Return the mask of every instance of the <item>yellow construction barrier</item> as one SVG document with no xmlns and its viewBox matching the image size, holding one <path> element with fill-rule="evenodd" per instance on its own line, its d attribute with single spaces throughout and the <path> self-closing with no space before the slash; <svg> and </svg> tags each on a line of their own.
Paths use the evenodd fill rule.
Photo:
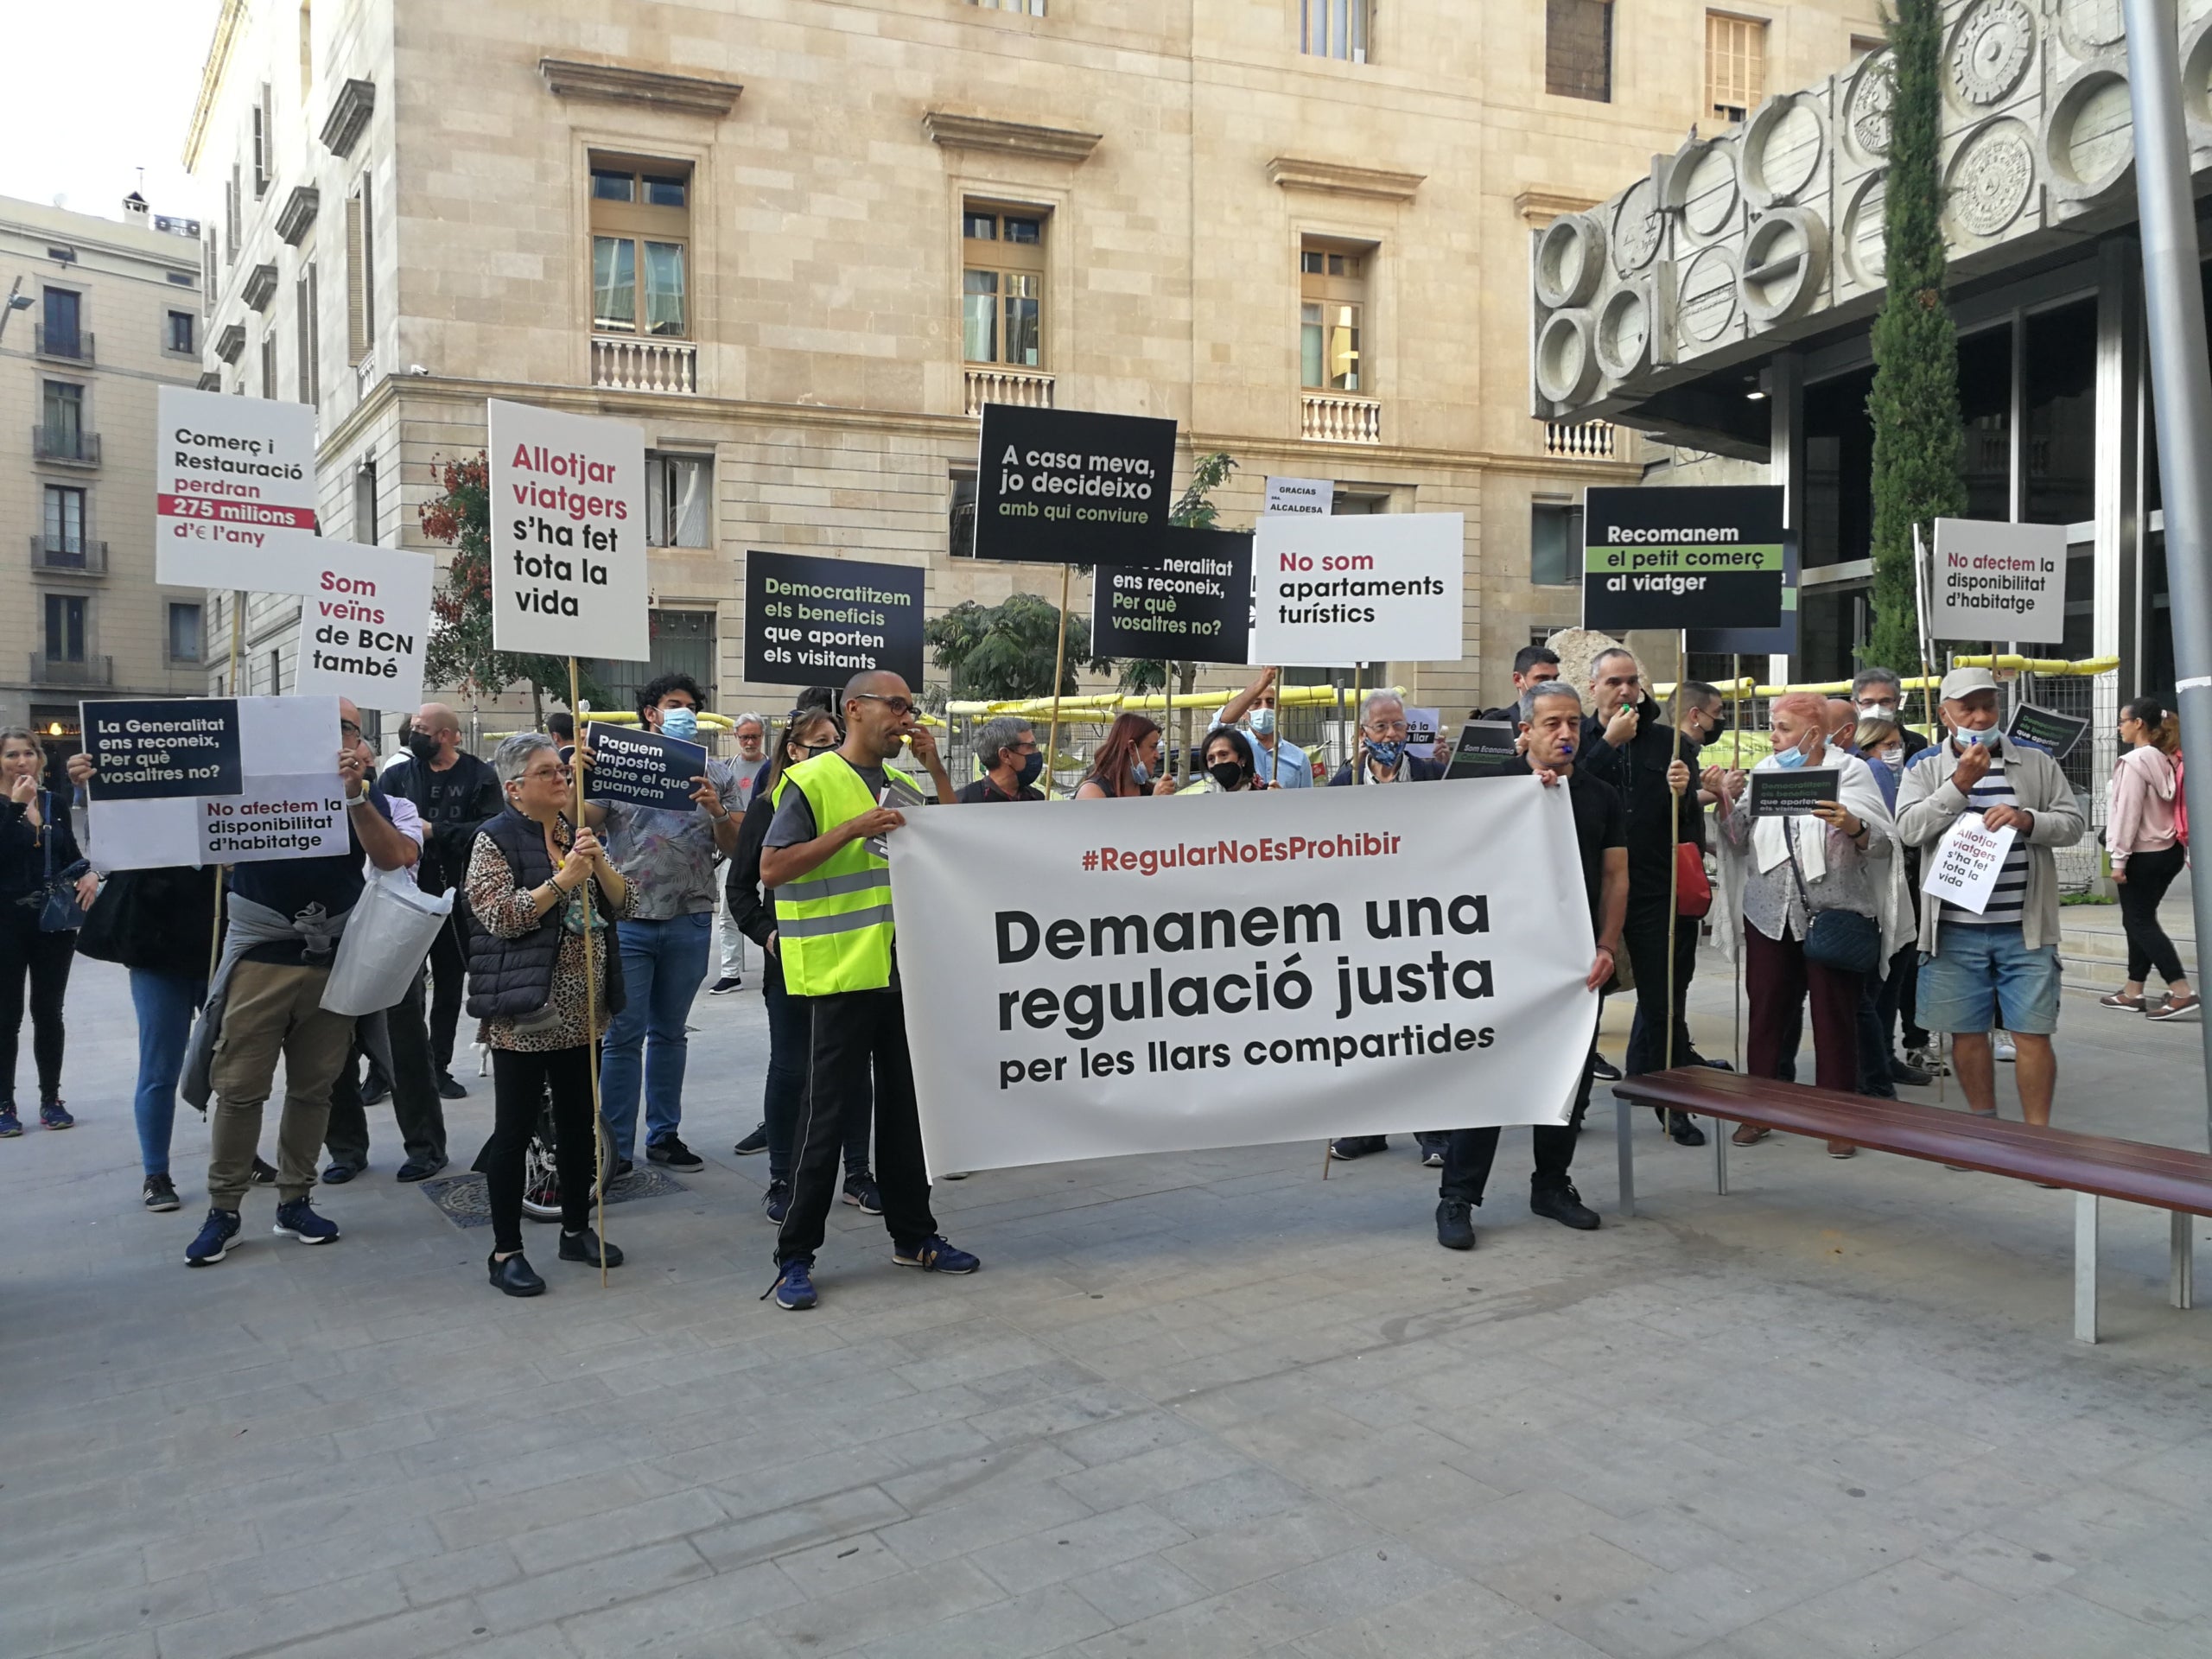
<svg viewBox="0 0 2212 1659">
<path fill-rule="evenodd" d="M 1220 690 L 1185 693 L 1098 693 L 1065 696 L 1058 702 L 1061 721 L 1110 721 L 1124 712 L 1154 714 L 1183 709 L 1215 709 L 1236 696 L 1238 691 Z M 1050 717 L 1054 701 L 1048 697 L 991 702 L 955 701 L 945 705 L 948 716 L 967 718 L 976 723 L 1001 715 L 1033 719 Z M 1351 691 L 1325 685 L 1278 688 L 1278 706 L 1288 708 L 1351 705 Z M 1393 687 L 1394 695 L 1406 696 L 1402 687 Z M 1380 688 L 1362 687 L 1363 696 Z"/>
<path fill-rule="evenodd" d="M 2044 677 L 2087 677 L 2117 671 L 2120 662 L 2116 656 L 2075 660 L 2030 658 L 2011 654 L 1960 655 L 1951 659 L 1953 667 L 1986 667 L 1996 671 L 2021 671 Z M 1851 691 L 1851 680 L 1771 685 L 1757 684 L 1748 676 L 1739 681 L 1716 683 L 1722 696 L 1766 698 L 1796 693 L 1810 693 L 1831 696 L 1847 696 Z M 1942 675 L 1903 677 L 1901 687 L 1908 693 L 1940 688 Z M 1653 686 L 1653 695 L 1663 703 L 1672 696 L 1673 683 Z"/>
</svg>

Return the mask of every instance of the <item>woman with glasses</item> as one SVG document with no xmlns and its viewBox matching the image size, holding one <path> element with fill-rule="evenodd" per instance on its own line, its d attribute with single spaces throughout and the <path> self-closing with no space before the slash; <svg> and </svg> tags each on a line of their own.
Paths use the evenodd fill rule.
<svg viewBox="0 0 2212 1659">
<path fill-rule="evenodd" d="M 1161 731 L 1157 724 L 1141 715 L 1125 713 L 1118 716 L 1092 756 L 1090 769 L 1077 787 L 1076 799 L 1128 798 L 1172 794 L 1176 787 L 1172 776 L 1162 775 L 1160 761 Z"/>
<path fill-rule="evenodd" d="M 563 1211 L 559 1259 L 613 1268 L 622 1263 L 622 1252 L 601 1242 L 588 1224 L 594 1161 L 590 1051 L 624 1003 L 616 923 L 627 911 L 630 890 L 589 828 L 571 823 L 572 779 L 552 739 L 533 731 L 502 741 L 493 759 L 508 805 L 478 830 L 464 887 L 477 926 L 471 931 L 467 1011 L 482 1021 L 480 1039 L 492 1052 L 496 1124 L 473 1166 L 486 1179 L 494 1240 L 487 1267 L 493 1287 L 516 1297 L 542 1294 L 546 1286 L 523 1255 L 521 1224 L 525 1154 L 550 1091 Z M 595 985 L 587 993 L 587 928 Z"/>
</svg>

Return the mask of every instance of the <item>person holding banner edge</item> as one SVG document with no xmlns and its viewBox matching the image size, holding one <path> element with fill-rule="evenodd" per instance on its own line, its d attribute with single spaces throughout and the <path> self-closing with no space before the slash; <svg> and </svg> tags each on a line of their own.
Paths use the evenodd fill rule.
<svg viewBox="0 0 2212 1659">
<path fill-rule="evenodd" d="M 1523 693 L 1519 723 L 1527 745 L 1524 756 L 1503 770 L 1534 775 L 1548 789 L 1567 785 L 1596 946 L 1585 988 L 1601 1000 L 1619 955 L 1630 890 L 1625 810 L 1618 791 L 1575 765 L 1582 721 L 1580 696 L 1571 685 L 1537 683 Z M 1583 1203 L 1567 1175 L 1592 1088 L 1597 1022 L 1593 1019 L 1590 1045 L 1568 1119 L 1564 1125 L 1537 1124 L 1532 1129 L 1535 1163 L 1529 1201 L 1531 1212 L 1579 1230 L 1596 1230 L 1600 1217 Z M 1439 1244 L 1461 1251 L 1475 1248 L 1470 1207 L 1481 1205 L 1501 1132 L 1495 1127 L 1453 1130 L 1447 1138 L 1435 1219 Z"/>
<path fill-rule="evenodd" d="M 1245 726 L 1253 747 L 1255 777 L 1272 786 L 1281 788 L 1313 788 L 1313 766 L 1306 750 L 1278 735 L 1278 668 L 1264 668 L 1252 683 L 1225 703 L 1212 721 L 1209 731 Z"/>
<path fill-rule="evenodd" d="M 941 1236 L 931 1212 L 894 943 L 887 837 L 905 825 L 904 810 L 922 805 L 923 797 L 888 764 L 909 743 L 929 772 L 942 803 L 953 794 L 932 735 L 916 721 L 912 697 L 900 676 L 879 670 L 856 676 L 842 695 L 847 732 L 838 749 L 791 767 L 760 858 L 760 880 L 775 890 L 779 954 L 790 993 L 805 1000 L 809 1051 L 797 1141 L 791 1205 L 778 1235 L 775 1280 L 764 1295 L 788 1312 L 811 1308 L 818 1302 L 810 1272 L 834 1198 L 844 1113 L 873 1086 L 882 1209 L 896 1263 L 925 1271 L 968 1274 L 982 1264 Z"/>
</svg>

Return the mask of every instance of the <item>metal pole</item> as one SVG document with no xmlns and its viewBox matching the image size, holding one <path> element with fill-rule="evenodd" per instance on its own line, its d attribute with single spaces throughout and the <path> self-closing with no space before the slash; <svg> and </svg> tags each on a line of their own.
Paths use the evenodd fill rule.
<svg viewBox="0 0 2212 1659">
<path fill-rule="evenodd" d="M 2182 100 L 2175 0 L 2124 0 L 2150 361 L 2164 501 L 2164 539 L 2178 709 L 2184 734 L 2212 732 L 2212 471 L 2202 463 L 2212 447 L 2212 362 L 2208 354 L 2201 267 Z M 2202 766 L 2184 781 L 2191 816 L 2212 812 L 2212 766 Z M 2212 941 L 2212 880 L 2191 883 L 2197 939 Z M 2212 1081 L 2212 1020 L 2201 1021 L 2206 1078 Z M 2212 1143 L 2212 1094 L 2207 1094 L 2207 1136 Z"/>
<path fill-rule="evenodd" d="M 1070 566 L 1063 563 L 1058 636 L 1052 693 L 1052 702 L 1044 773 L 1044 798 L 1049 800 L 1052 796 L 1065 658 L 1068 593 Z"/>
<path fill-rule="evenodd" d="M 612 1172 L 605 1151 L 600 1076 L 600 1044 L 596 1018 L 597 971 L 593 939 L 596 874 L 588 874 L 581 887 L 582 917 L 582 952 L 586 995 L 588 1066 L 591 1095 L 598 1239 L 602 1289 L 607 1287 L 605 1201 Z M 576 724 L 576 741 L 582 747 L 587 740 L 589 708 L 580 700 L 578 661 L 573 654 L 568 658 L 570 709 Z M 579 760 L 574 766 L 573 832 L 586 829 L 584 767 Z"/>
</svg>

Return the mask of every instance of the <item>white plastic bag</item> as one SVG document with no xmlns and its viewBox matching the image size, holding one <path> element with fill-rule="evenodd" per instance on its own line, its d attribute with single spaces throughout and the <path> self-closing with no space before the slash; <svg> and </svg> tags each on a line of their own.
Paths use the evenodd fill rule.
<svg viewBox="0 0 2212 1659">
<path fill-rule="evenodd" d="M 452 892 L 433 897 L 423 893 L 404 871 L 376 871 L 350 914 L 320 1006 L 340 1014 L 360 1016 L 381 1012 L 400 1002 L 455 901 Z"/>
</svg>

